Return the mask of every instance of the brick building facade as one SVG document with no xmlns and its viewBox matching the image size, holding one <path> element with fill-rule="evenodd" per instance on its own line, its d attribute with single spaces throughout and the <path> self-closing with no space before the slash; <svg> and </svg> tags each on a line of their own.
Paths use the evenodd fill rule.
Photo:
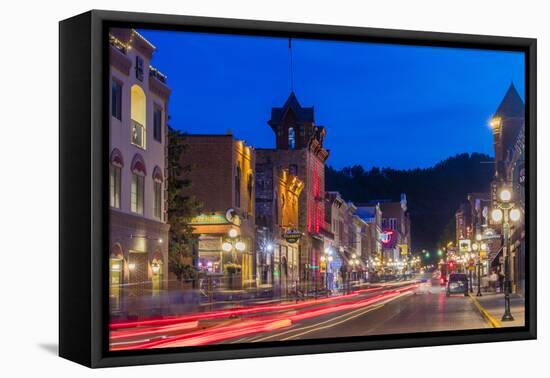
<svg viewBox="0 0 550 378">
<path fill-rule="evenodd" d="M 305 185 L 299 200 L 298 221 L 298 229 L 303 235 L 300 241 L 299 262 L 299 275 L 303 290 L 310 290 L 316 288 L 320 281 L 320 273 L 319 266 L 321 254 L 324 248 L 324 220 L 325 162 L 328 157 L 328 151 L 322 146 L 326 132 L 324 127 L 315 125 L 313 107 L 301 107 L 294 93 L 291 93 L 284 105 L 279 108 L 273 108 L 271 118 L 268 122 L 275 135 L 276 149 L 270 149 L 272 155 L 280 166 L 288 169 L 289 173 L 298 177 Z"/>
<path fill-rule="evenodd" d="M 304 184 L 296 175 L 290 174 L 288 168 L 284 168 L 277 159 L 279 155 L 273 150 L 258 150 L 256 157 L 256 206 L 257 244 L 256 255 L 257 277 L 258 284 L 271 287 L 276 295 L 286 296 L 299 279 L 299 249 L 301 241 L 286 237 L 289 235 L 293 236 L 298 231 L 299 221 L 299 200 Z"/>
<path fill-rule="evenodd" d="M 253 148 L 234 138 L 230 133 L 226 135 L 185 135 L 181 141 L 186 147 L 180 158 L 180 164 L 191 168 L 184 178 L 191 180 L 191 185 L 183 190 L 183 195 L 194 196 L 201 204 L 201 213 L 190 221 L 195 233 L 198 237 L 198 254 L 195 259 L 197 267 L 203 272 L 210 275 L 225 276 L 229 273 L 241 277 L 231 284 L 232 288 L 255 286 L 255 261 L 254 256 L 255 244 L 255 152 Z M 236 249 L 238 241 L 244 243 L 245 250 L 241 251 Z M 233 246 L 231 250 L 224 250 L 223 246 L 226 241 Z M 237 233 L 233 237 L 229 236 L 232 229 Z"/>
</svg>

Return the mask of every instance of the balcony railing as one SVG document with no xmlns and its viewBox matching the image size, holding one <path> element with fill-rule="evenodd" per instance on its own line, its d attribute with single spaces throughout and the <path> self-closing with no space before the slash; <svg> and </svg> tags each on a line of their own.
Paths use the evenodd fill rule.
<svg viewBox="0 0 550 378">
<path fill-rule="evenodd" d="M 131 120 L 131 143 L 145 150 L 146 131 L 145 127 L 138 122 L 134 120 Z"/>
<path fill-rule="evenodd" d="M 127 47 L 124 43 L 114 36 L 110 34 L 109 38 L 110 44 L 116 48 L 118 50 L 124 54 L 128 53 L 127 52 Z"/>
<path fill-rule="evenodd" d="M 149 75 L 157 79 L 163 83 L 166 84 L 167 78 L 167 76 L 165 75 L 157 69 L 152 66 L 149 66 Z"/>
</svg>

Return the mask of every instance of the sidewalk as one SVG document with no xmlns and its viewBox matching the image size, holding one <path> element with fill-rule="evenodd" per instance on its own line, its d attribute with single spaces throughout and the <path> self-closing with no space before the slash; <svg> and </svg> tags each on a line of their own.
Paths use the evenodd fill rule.
<svg viewBox="0 0 550 378">
<path fill-rule="evenodd" d="M 485 293 L 480 297 L 476 297 L 474 290 L 474 294 L 470 294 L 470 296 L 486 320 L 496 328 L 505 327 L 510 327 L 525 326 L 525 304 L 524 299 L 522 296 L 515 294 L 511 294 L 510 299 L 510 308 L 514 321 L 501 321 L 504 310 L 504 294 L 500 293 Z"/>
</svg>

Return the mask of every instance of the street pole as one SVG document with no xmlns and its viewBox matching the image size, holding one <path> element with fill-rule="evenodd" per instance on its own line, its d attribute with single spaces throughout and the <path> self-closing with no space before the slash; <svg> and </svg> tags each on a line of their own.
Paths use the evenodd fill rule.
<svg viewBox="0 0 550 378">
<path fill-rule="evenodd" d="M 505 281 L 504 285 L 505 297 L 505 311 L 502 317 L 502 321 L 513 321 L 514 319 L 511 313 L 510 308 L 511 281 L 510 272 L 510 232 L 510 226 L 508 218 L 508 210 L 504 210 L 504 222 L 503 226 L 504 236 L 504 248 L 503 252 L 504 256 Z"/>
<path fill-rule="evenodd" d="M 478 285 L 476 297 L 480 297 L 482 296 L 481 289 L 481 268 L 482 266 L 481 261 L 481 257 L 480 255 L 478 262 L 478 278 Z"/>
<path fill-rule="evenodd" d="M 471 266 L 469 266 L 469 292 L 472 293 L 473 293 L 473 284 L 472 275 L 473 270 Z"/>
</svg>

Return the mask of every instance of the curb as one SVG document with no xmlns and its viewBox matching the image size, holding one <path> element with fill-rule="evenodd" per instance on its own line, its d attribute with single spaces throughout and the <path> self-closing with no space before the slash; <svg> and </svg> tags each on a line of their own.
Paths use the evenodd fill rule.
<svg viewBox="0 0 550 378">
<path fill-rule="evenodd" d="M 480 303 L 477 299 L 476 297 L 471 294 L 469 294 L 470 299 L 472 300 L 475 306 L 489 324 L 494 328 L 501 328 L 502 326 L 501 322 L 492 316 Z"/>
</svg>

